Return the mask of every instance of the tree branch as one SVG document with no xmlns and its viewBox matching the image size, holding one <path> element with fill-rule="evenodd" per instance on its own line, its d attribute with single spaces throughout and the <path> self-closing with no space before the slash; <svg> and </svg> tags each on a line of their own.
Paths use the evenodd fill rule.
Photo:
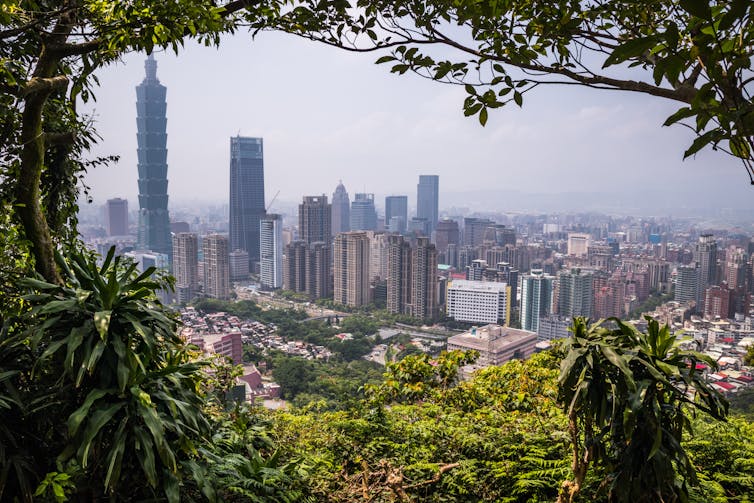
<svg viewBox="0 0 754 503">
<path fill-rule="evenodd" d="M 32 94 L 39 93 L 46 93 L 48 94 L 54 91 L 67 88 L 69 82 L 68 78 L 62 75 L 51 77 L 34 77 L 27 82 L 21 89 L 21 97 L 26 97 Z"/>
<path fill-rule="evenodd" d="M 102 40 L 98 39 L 94 39 L 89 41 L 76 44 L 48 44 L 46 47 L 48 51 L 52 56 L 61 58 L 76 55 L 86 54 L 97 50 L 102 44 Z"/>
</svg>

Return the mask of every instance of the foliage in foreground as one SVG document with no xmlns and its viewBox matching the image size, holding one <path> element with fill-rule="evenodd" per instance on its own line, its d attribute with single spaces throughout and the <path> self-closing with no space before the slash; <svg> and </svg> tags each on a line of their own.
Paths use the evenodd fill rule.
<svg viewBox="0 0 754 503">
<path fill-rule="evenodd" d="M 583 318 L 574 318 L 572 337 L 565 342 L 564 349 L 567 353 L 562 361 L 559 382 L 561 399 L 568 418 L 568 428 L 573 447 L 573 479 L 564 483 L 563 501 L 572 501 L 580 491 L 589 470 L 595 465 L 605 472 L 603 481 L 609 501 L 617 503 L 667 501 L 684 501 L 688 498 L 689 486 L 697 484 L 696 470 L 682 445 L 683 431 L 689 429 L 689 414 L 700 412 L 712 419 L 725 420 L 729 404 L 706 380 L 696 363 L 702 363 L 711 368 L 717 368 L 716 361 L 701 353 L 680 349 L 667 325 L 660 327 L 657 321 L 647 317 L 648 327 L 646 335 L 617 319 L 609 320 L 615 327 L 611 328 L 602 321 L 591 325 Z"/>
<path fill-rule="evenodd" d="M 0 500 L 30 501 L 35 497 L 83 500 L 132 498 L 157 501 L 230 500 L 237 494 L 258 496 L 257 501 L 287 501 L 297 498 L 287 466 L 280 464 L 268 445 L 256 445 L 252 440 L 260 429 L 247 427 L 248 412 L 241 411 L 230 417 L 211 413 L 224 390 L 204 388 L 204 366 L 177 336 L 176 321 L 157 301 L 153 291 L 170 285 L 152 277 L 153 269 L 138 275 L 133 264 L 123 262 L 111 252 L 99 267 L 92 256 L 76 252 L 67 260 L 56 257 L 66 283 L 60 285 L 30 278 L 23 281 L 25 311 L 5 319 L 0 340 Z"/>
<path fill-rule="evenodd" d="M 454 377 L 459 365 L 473 359 L 473 354 L 445 353 L 436 360 L 414 355 L 389 366 L 383 383 L 368 391 L 369 399 L 356 409 L 334 412 L 295 409 L 272 415 L 287 459 L 301 459 L 309 475 L 306 491 L 318 501 L 396 501 L 462 502 L 487 501 L 521 502 L 550 501 L 571 496 L 575 502 L 615 500 L 609 484 L 614 481 L 627 494 L 647 481 L 620 479 L 613 474 L 621 465 L 614 458 L 599 459 L 585 472 L 580 491 L 566 495 L 562 482 L 573 480 L 573 446 L 569 432 L 568 407 L 558 400 L 560 363 L 569 347 L 557 348 L 553 352 L 534 355 L 531 359 L 479 370 L 470 381 L 456 381 Z M 705 414 L 688 415 L 681 442 L 683 454 L 696 472 L 693 481 L 680 465 L 678 475 L 687 476 L 687 495 L 666 495 L 665 501 L 717 502 L 747 502 L 754 493 L 754 440 L 751 423 L 737 417 L 722 423 Z M 629 448 L 619 451 L 606 449 L 605 455 L 620 452 L 628 462 L 622 468 L 646 461 L 643 436 L 656 434 L 644 417 L 634 420 L 648 431 L 637 437 L 639 454 Z M 670 431 L 658 450 L 674 448 Z M 656 501 L 649 485 L 643 485 L 647 501 Z"/>
</svg>

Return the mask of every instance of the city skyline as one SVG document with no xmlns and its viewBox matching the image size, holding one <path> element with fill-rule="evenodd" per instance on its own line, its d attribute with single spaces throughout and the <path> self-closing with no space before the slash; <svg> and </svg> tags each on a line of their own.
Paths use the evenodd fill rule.
<svg viewBox="0 0 754 503">
<path fill-rule="evenodd" d="M 603 93 L 559 88 L 537 93 L 520 109 L 510 106 L 492 113 L 486 129 L 461 114 L 462 89 L 435 85 L 413 78 L 396 78 L 377 66 L 369 56 L 347 54 L 277 35 L 264 34 L 250 45 L 241 37 L 228 37 L 220 52 L 190 44 L 180 57 L 158 53 L 163 79 L 171 88 L 170 158 L 172 199 L 221 200 L 227 186 L 227 161 L 226 138 L 238 131 L 246 135 L 264 136 L 267 144 L 267 194 L 281 191 L 278 201 L 294 201 L 305 193 L 332 193 L 332 186 L 341 178 L 350 192 L 409 193 L 418 175 L 430 169 L 443 177 L 443 194 L 477 190 L 482 179 L 487 190 L 535 193 L 639 191 L 648 184 L 666 189 L 664 199 L 702 191 L 711 198 L 722 196 L 720 205 L 736 201 L 746 207 L 754 206 L 751 190 L 735 160 L 709 152 L 682 163 L 681 155 L 692 139 L 681 128 L 663 128 L 659 126 L 674 109 L 673 104 L 625 93 Z M 96 110 L 99 130 L 104 139 L 92 154 L 121 154 L 121 162 L 116 167 L 94 170 L 86 176 L 97 203 L 112 197 L 134 198 L 136 184 L 127 176 L 136 160 L 129 123 L 118 120 L 125 112 L 123 81 L 135 82 L 143 54 L 125 56 L 124 63 L 108 67 L 101 73 L 102 86 L 97 92 L 98 102 L 85 105 L 88 110 Z M 291 67 L 318 75 L 310 90 L 290 93 L 293 77 L 282 68 L 262 79 L 243 78 L 261 67 L 271 69 L 270 63 L 281 58 L 290 59 Z M 249 81 L 251 88 L 242 102 L 210 81 L 216 73 L 225 73 L 230 80 Z M 194 103 L 198 86 L 208 89 L 204 100 Z M 274 97 L 286 93 L 286 105 L 281 113 Z M 188 80 L 183 76 L 197 66 L 206 70 Z M 357 102 L 364 107 L 341 106 L 347 102 Z M 309 91 L 322 96 L 316 100 L 309 99 Z"/>
</svg>

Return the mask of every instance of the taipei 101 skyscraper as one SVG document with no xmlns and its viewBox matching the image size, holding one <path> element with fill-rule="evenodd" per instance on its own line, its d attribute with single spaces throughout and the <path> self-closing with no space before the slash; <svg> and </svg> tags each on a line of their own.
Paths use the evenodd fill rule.
<svg viewBox="0 0 754 503">
<path fill-rule="evenodd" d="M 167 139 L 166 128 L 166 87 L 160 84 L 156 74 L 157 63 L 150 54 L 145 62 L 146 77 L 136 88 L 138 161 L 139 211 L 138 244 L 139 248 L 165 254 L 172 260 L 172 247 L 168 207 L 167 152 L 166 143 Z"/>
</svg>

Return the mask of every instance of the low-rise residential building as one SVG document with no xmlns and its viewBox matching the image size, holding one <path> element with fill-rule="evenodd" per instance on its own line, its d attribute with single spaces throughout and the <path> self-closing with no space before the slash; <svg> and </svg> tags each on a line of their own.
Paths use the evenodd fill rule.
<svg viewBox="0 0 754 503">
<path fill-rule="evenodd" d="M 481 367 L 499 365 L 514 359 L 526 359 L 533 353 L 537 342 L 537 334 L 534 332 L 490 324 L 479 328 L 475 327 L 466 332 L 450 337 L 447 342 L 447 350 L 475 350 L 479 352 L 479 357 L 475 365 Z"/>
</svg>

